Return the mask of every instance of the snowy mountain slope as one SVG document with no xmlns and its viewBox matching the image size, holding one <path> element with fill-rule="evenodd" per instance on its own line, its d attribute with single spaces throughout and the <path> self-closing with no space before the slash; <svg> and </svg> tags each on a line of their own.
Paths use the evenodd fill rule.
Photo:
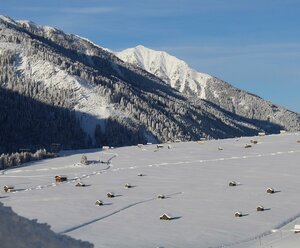
<svg viewBox="0 0 300 248">
<path fill-rule="evenodd" d="M 228 111 L 232 112 L 247 118 L 261 119 L 277 123 L 284 126 L 287 124 L 287 119 L 296 131 L 300 119 L 299 115 L 284 108 L 264 100 L 257 96 L 238 89 L 223 81 L 214 77 L 197 71 L 189 67 L 187 63 L 162 51 L 156 51 L 140 45 L 138 47 L 126 49 L 115 54 L 122 60 L 138 66 L 155 75 L 162 79 L 172 87 L 187 95 L 192 98 L 197 98 L 204 99 L 213 103 Z"/>
<path fill-rule="evenodd" d="M 0 61 L 0 82 L 2 87 L 50 105 L 61 107 L 76 113 L 79 121 L 91 140 L 92 146 L 100 146 L 104 145 L 119 146 L 141 143 L 149 141 L 154 142 L 180 139 L 185 140 L 197 140 L 202 137 L 215 138 L 224 138 L 257 134 L 260 130 L 270 133 L 279 133 L 279 129 L 300 130 L 299 116 L 288 111 L 281 116 L 286 122 L 267 121 L 268 110 L 264 110 L 265 101 L 252 101 L 251 104 L 256 107 L 253 116 L 243 116 L 223 109 L 211 102 L 196 98 L 190 98 L 171 87 L 154 75 L 136 66 L 122 61 L 109 51 L 98 46 L 83 38 L 52 28 L 40 26 L 28 21 L 15 21 L 6 17 L 0 17 L 0 46 L 1 50 Z M 178 80 L 182 77 L 187 77 L 182 63 L 182 70 L 178 75 Z M 200 89 L 210 87 L 204 84 L 196 87 Z M 205 94 L 206 99 L 209 93 L 206 89 Z M 204 78 L 209 76 L 203 74 L 199 75 Z M 172 65 L 168 70 L 173 71 Z M 167 55 L 164 60 L 169 60 Z"/>
<path fill-rule="evenodd" d="M 195 142 L 164 144 L 163 148 L 158 149 L 153 144 L 140 148 L 133 146 L 104 151 L 94 150 L 84 152 L 91 163 L 85 167 L 79 163 L 82 153 L 74 151 L 73 155 L 66 156 L 34 163 L 24 167 L 3 171 L 0 177 L 2 184 L 15 185 L 16 192 L 7 193 L 1 192 L 0 202 L 12 207 L 15 212 L 29 219 L 37 218 L 39 222 L 47 222 L 54 231 L 92 242 L 96 248 L 105 247 L 229 247 L 237 248 L 256 247 L 261 244 L 266 247 L 294 247 L 287 245 L 299 242 L 299 236 L 290 231 L 300 220 L 298 189 L 300 185 L 298 180 L 299 168 L 298 164 L 300 152 L 299 140 L 300 133 L 281 135 L 208 141 L 201 144 Z M 63 183 L 54 183 L 54 175 L 67 175 L 70 181 Z M 158 219 L 165 212 L 176 218 L 168 222 Z M 253 139 L 259 142 L 250 148 L 243 147 Z M 88 187 L 74 187 L 80 178 Z M 274 194 L 266 194 L 267 187 L 272 187 L 278 192 Z M 229 188 L 228 184 L 233 179 L 241 185 Z M 246 216 L 239 218 L 233 217 L 236 211 L 240 211 Z M 262 204 L 267 211 L 257 212 L 256 206 Z M 111 191 L 116 194 L 116 198 L 107 198 L 106 193 Z M 104 206 L 95 205 L 96 200 L 103 200 Z M 158 194 L 165 194 L 167 199 L 157 199 Z M 134 187 L 127 189 L 123 186 L 128 182 Z M 112 162 L 108 164 L 99 163 L 99 160 Z M 137 176 L 140 172 L 145 176 Z M 273 233 L 273 229 L 279 230 Z"/>
<path fill-rule="evenodd" d="M 75 92 L 69 100 L 70 105 L 78 114 L 84 129 L 92 138 L 94 135 L 96 123 L 104 124 L 100 122 L 112 115 L 109 104 L 105 98 L 98 94 L 97 89 L 91 85 L 85 80 L 77 76 L 71 75 L 54 64 L 44 60 L 35 60 L 21 52 L 20 51 L 19 56 L 20 63 L 16 69 L 22 73 L 28 81 L 32 78 L 40 83 L 42 83 L 46 90 L 51 91 L 54 87 L 63 90 Z"/>
</svg>

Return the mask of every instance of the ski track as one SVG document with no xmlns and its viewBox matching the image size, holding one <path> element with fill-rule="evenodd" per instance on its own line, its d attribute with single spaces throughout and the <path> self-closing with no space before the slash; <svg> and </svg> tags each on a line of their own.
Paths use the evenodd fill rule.
<svg viewBox="0 0 300 248">
<path fill-rule="evenodd" d="M 236 157 L 236 156 L 225 158 L 210 159 L 202 160 L 183 161 L 173 162 L 166 162 L 154 164 L 150 164 L 141 166 L 119 167 L 119 168 L 112 169 L 112 172 L 114 172 L 122 170 L 128 170 L 144 168 L 151 167 L 156 167 L 174 165 L 190 164 L 195 163 L 204 163 L 215 162 L 232 160 L 241 159 L 258 158 L 271 156 L 282 155 L 287 154 L 300 153 L 300 150 L 293 151 L 292 149 L 292 151 L 282 152 L 281 151 L 277 152 L 273 153 L 275 152 L 264 154 L 260 154 L 244 156 Z"/>
<path fill-rule="evenodd" d="M 60 234 L 64 234 L 69 233 L 78 229 L 85 227 L 89 225 L 107 218 L 124 211 L 135 206 L 152 201 L 157 200 L 157 197 L 153 198 L 152 198 L 145 200 L 139 201 L 126 206 L 118 210 L 114 211 L 111 213 L 101 217 L 84 223 L 68 229 L 64 231 L 60 232 Z M 183 194 L 183 192 L 176 192 L 178 193 L 173 193 L 165 196 L 169 197 L 174 195 Z"/>
<path fill-rule="evenodd" d="M 174 165 L 179 165 L 197 163 L 204 163 L 224 161 L 241 159 L 256 158 L 288 154 L 300 153 L 300 150 L 292 150 L 284 152 L 281 151 L 264 154 L 260 154 L 244 156 L 239 157 L 235 156 L 226 158 L 211 159 L 201 160 L 184 161 L 174 162 L 166 162 L 154 164 L 150 164 L 141 166 L 121 167 L 112 169 L 111 172 L 116 172 L 122 170 L 128 170 L 144 168 L 155 167 Z M 114 158 L 120 156 L 116 153 L 110 153 L 106 152 L 105 154 L 109 154 L 113 155 L 107 160 L 108 167 L 91 173 L 89 174 L 85 174 L 80 177 L 73 179 L 72 182 L 79 180 L 104 173 L 107 173 L 111 166 L 111 162 Z M 38 190 L 49 187 L 54 187 L 59 185 L 63 185 L 71 182 L 70 180 L 66 182 L 58 183 L 54 183 L 43 185 L 39 185 L 31 188 L 27 188 L 21 191 L 15 191 L 10 193 L 16 193 L 25 191 Z M 2 171 L 1 177 L 25 177 L 31 178 L 34 176 L 15 176 L 4 174 L 6 173 Z M 69 165 L 64 167 L 55 167 L 51 168 L 52 170 L 66 168 L 74 168 L 74 165 Z M 26 170 L 26 172 L 34 172 L 41 171 L 41 169 L 37 169 L 33 170 Z M 16 173 L 22 172 L 22 170 L 17 170 Z M 46 176 L 45 174 L 40 176 Z M 39 177 L 38 175 L 34 177 Z"/>
<path fill-rule="evenodd" d="M 85 174 L 80 177 L 77 177 L 69 181 L 65 182 L 58 183 L 54 183 L 43 185 L 39 185 L 34 187 L 22 189 L 23 190 L 17 190 L 10 193 L 14 194 L 20 192 L 25 192 L 33 190 L 40 190 L 44 188 L 51 187 L 55 187 L 57 186 L 66 184 L 71 182 L 75 182 L 85 178 L 88 178 L 92 176 L 97 175 L 104 173 L 106 173 L 111 167 L 111 160 L 119 155 L 115 153 L 105 153 L 108 154 L 112 154 L 113 156 L 109 158 L 107 162 L 108 166 L 106 168 L 96 171 L 93 172 L 89 174 Z M 2 172 L 1 177 L 20 178 L 30 178 L 37 177 L 35 178 L 44 177 L 49 177 L 49 175 L 45 175 L 27 176 L 17 176 L 7 175 L 3 173 Z M 26 172 L 33 172 L 41 171 L 41 169 L 38 169 L 34 170 L 26 170 Z M 74 168 L 75 165 L 70 166 L 61 167 L 58 169 L 63 168 Z M 23 171 L 19 171 L 18 169 L 18 173 Z M 50 168 L 53 169 L 55 168 Z"/>
</svg>

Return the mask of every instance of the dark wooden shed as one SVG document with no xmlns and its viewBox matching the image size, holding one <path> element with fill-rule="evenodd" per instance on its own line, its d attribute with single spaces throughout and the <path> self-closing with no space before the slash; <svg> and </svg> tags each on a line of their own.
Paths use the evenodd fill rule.
<svg viewBox="0 0 300 248">
<path fill-rule="evenodd" d="M 67 176 L 61 175 L 57 175 L 56 177 L 55 175 L 55 180 L 56 182 L 60 182 L 67 181 Z"/>
</svg>

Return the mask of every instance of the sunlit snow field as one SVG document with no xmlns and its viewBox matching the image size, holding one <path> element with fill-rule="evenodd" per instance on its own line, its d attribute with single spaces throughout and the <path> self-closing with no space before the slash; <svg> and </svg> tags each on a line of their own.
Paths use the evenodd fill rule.
<svg viewBox="0 0 300 248">
<path fill-rule="evenodd" d="M 163 148 L 157 150 L 156 145 L 145 145 L 142 149 L 135 146 L 106 150 L 75 151 L 64 154 L 60 157 L 30 164 L 19 168 L 3 171 L 0 177 L 1 185 L 14 185 L 16 192 L 5 193 L 2 189 L 0 201 L 22 216 L 50 224 L 54 231 L 94 243 L 95 247 L 244 247 L 300 247 L 300 235 L 291 231 L 295 224 L 300 224 L 300 199 L 299 195 L 300 183 L 300 142 L 300 133 L 259 137 L 206 141 L 202 145 L 195 142 L 164 144 Z M 68 182 L 55 183 L 54 175 L 68 175 Z M 175 219 L 168 221 L 160 220 L 159 216 L 164 213 L 170 214 Z M 80 164 L 82 154 L 86 154 L 90 164 L 85 166 Z M 252 138 L 259 142 L 250 148 L 243 148 L 249 143 Z M 266 194 L 267 187 L 272 187 L 278 192 L 274 194 Z M 231 179 L 241 184 L 235 187 L 227 186 Z M 74 187 L 80 178 L 87 187 Z M 256 212 L 257 205 L 262 205 L 268 210 L 260 212 Z M 245 216 L 238 218 L 234 217 L 235 211 L 241 211 Z M 111 190 L 117 197 L 109 198 L 105 195 Z M 95 205 L 96 200 L 103 200 L 104 206 Z M 158 194 L 164 194 L 167 199 L 157 199 Z M 128 189 L 123 186 L 129 182 L 133 187 Z M 98 162 L 110 160 L 108 164 Z M 141 172 L 145 176 L 138 176 Z"/>
</svg>

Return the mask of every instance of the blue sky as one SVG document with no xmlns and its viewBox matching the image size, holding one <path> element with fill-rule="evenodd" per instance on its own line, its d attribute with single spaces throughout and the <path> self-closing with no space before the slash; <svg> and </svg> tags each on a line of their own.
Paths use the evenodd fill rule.
<svg viewBox="0 0 300 248">
<path fill-rule="evenodd" d="M 39 24 L 53 26 L 68 32 L 85 37 L 102 46 L 117 51 L 140 44 L 155 49 L 164 50 L 184 60 L 194 68 L 198 70 L 218 77 L 234 85 L 294 111 L 300 112 L 300 0 L 153 0 L 149 1 L 143 0 L 53 0 L 49 1 L 35 0 L 0 0 L 0 13 L 16 19 L 26 19 L 31 20 Z"/>
</svg>

